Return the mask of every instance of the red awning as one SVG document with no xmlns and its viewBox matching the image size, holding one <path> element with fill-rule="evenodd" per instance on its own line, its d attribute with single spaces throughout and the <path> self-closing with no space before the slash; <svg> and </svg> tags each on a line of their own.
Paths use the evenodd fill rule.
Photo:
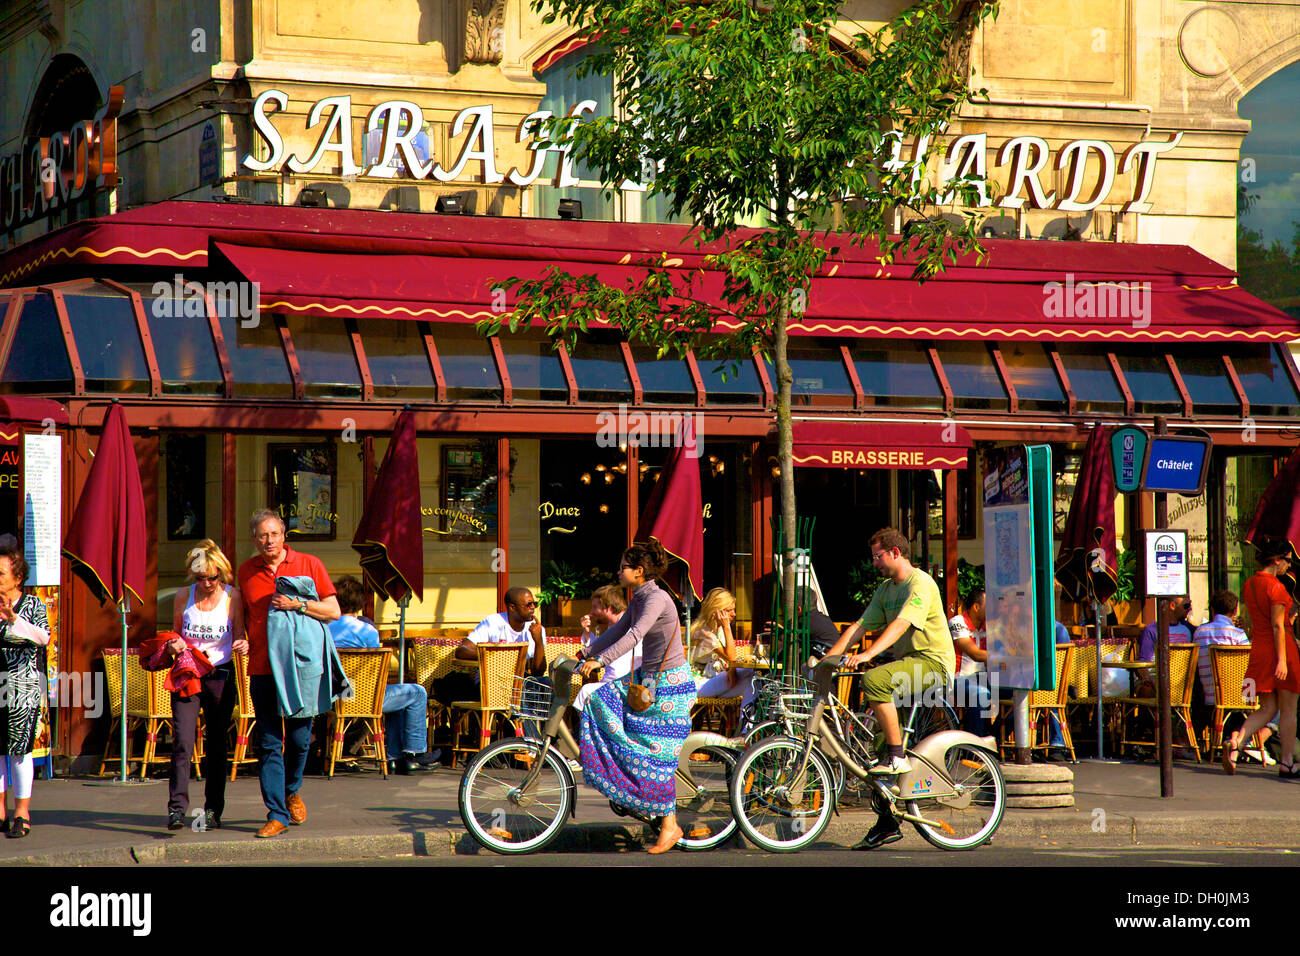
<svg viewBox="0 0 1300 956">
<path fill-rule="evenodd" d="M 57 425 L 67 425 L 69 421 L 68 413 L 62 404 L 53 400 L 35 397 L 13 396 L 0 396 L 0 421 L 43 424 L 49 421 Z"/>
<path fill-rule="evenodd" d="M 796 467 L 918 470 L 933 469 L 965 469 L 971 442 L 970 434 L 954 423 L 907 423 L 795 421 L 793 425 L 793 460 Z"/>
<path fill-rule="evenodd" d="M 99 274 L 120 266 L 154 266 L 169 281 L 173 271 L 217 267 L 260 284 L 261 304 L 267 310 L 324 316 L 398 317 L 470 323 L 494 315 L 493 283 L 509 277 L 539 277 L 550 266 L 619 284 L 640 273 L 639 260 L 662 260 L 704 302 L 720 301 L 721 275 L 704 267 L 704 257 L 722 247 L 695 247 L 683 226 L 395 213 L 358 210 L 168 202 L 74 224 L 0 255 L 0 285 L 33 284 L 52 275 Z M 806 306 L 790 330 L 797 335 L 948 340 L 1026 340 L 1092 342 L 1284 342 L 1300 338 L 1300 322 L 1236 287 L 1234 272 L 1185 246 L 1030 240 L 986 240 L 984 261 L 968 255 L 923 285 L 912 281 L 907 261 L 884 267 L 874 246 L 844 244 L 811 285 Z M 720 314 L 717 328 L 734 328 L 737 322 Z"/>
</svg>

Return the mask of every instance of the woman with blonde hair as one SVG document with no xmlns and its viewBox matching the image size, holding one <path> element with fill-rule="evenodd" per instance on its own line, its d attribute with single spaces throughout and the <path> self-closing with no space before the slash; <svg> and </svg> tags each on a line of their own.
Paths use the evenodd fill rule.
<svg viewBox="0 0 1300 956">
<path fill-rule="evenodd" d="M 174 603 L 173 630 L 179 635 L 167 645 L 174 657 L 187 649 L 204 654 L 214 670 L 202 677 L 199 692 L 187 696 L 171 693 L 174 733 L 169 786 L 168 830 L 182 829 L 189 807 L 188 785 L 198 716 L 201 708 L 206 721 L 204 772 L 205 780 L 204 829 L 221 828 L 228 764 L 227 733 L 236 699 L 236 688 L 232 654 L 247 654 L 248 646 L 244 633 L 243 603 L 239 591 L 233 586 L 234 572 L 228 559 L 215 542 L 205 538 L 186 554 L 187 579 L 194 583 L 177 591 Z"/>
<path fill-rule="evenodd" d="M 700 606 L 697 618 L 691 629 L 691 662 L 696 669 L 697 697 L 742 697 L 742 705 L 748 705 L 754 697 L 752 682 L 755 671 L 735 667 L 738 652 L 733 635 L 733 623 L 735 619 L 735 598 L 725 588 L 714 588 L 708 592 Z"/>
</svg>

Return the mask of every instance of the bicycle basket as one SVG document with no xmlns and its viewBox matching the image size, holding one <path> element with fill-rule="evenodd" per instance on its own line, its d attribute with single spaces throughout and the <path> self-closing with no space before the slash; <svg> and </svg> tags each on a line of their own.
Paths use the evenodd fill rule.
<svg viewBox="0 0 1300 956">
<path fill-rule="evenodd" d="M 552 698 L 552 689 L 546 681 L 540 678 L 523 676 L 514 678 L 514 686 L 511 699 L 512 716 L 542 720 L 549 718 Z"/>
<path fill-rule="evenodd" d="M 815 694 L 811 682 L 801 677 L 792 677 L 789 683 L 781 683 L 771 691 L 775 697 L 775 712 L 784 716 L 799 719 L 807 719 L 811 714 Z"/>
</svg>

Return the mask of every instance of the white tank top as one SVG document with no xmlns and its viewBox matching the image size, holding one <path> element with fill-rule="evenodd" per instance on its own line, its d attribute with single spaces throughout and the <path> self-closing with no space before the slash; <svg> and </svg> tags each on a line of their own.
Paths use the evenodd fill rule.
<svg viewBox="0 0 1300 956">
<path fill-rule="evenodd" d="M 231 659 L 232 649 L 232 625 L 229 612 L 230 586 L 225 587 L 216 607 L 208 612 L 200 609 L 196 606 L 195 594 L 197 585 L 191 585 L 188 602 L 182 617 L 182 635 L 191 646 L 203 651 L 214 667 L 225 663 Z"/>
</svg>

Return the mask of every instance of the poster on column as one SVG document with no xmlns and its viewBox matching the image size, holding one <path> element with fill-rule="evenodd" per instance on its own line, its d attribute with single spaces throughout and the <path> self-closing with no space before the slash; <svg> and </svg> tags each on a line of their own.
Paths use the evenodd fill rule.
<svg viewBox="0 0 1300 956">
<path fill-rule="evenodd" d="M 985 558 L 988 667 L 991 676 L 1003 688 L 1032 690 L 1039 687 L 1038 658 L 1035 634 L 1035 562 L 1029 462 L 1024 445 L 990 450 L 984 455 L 983 524 Z"/>
</svg>

